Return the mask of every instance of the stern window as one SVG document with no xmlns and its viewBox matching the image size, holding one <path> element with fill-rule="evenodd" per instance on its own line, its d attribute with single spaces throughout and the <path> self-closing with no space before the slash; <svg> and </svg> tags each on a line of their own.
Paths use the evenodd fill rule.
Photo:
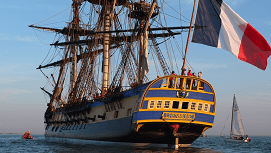
<svg viewBox="0 0 271 153">
<path fill-rule="evenodd" d="M 162 101 L 158 101 L 157 104 L 157 108 L 161 108 L 162 106 Z"/>
<path fill-rule="evenodd" d="M 183 102 L 182 105 L 182 109 L 188 109 L 188 106 L 189 102 Z"/>
<path fill-rule="evenodd" d="M 174 109 L 178 109 L 179 107 L 179 101 L 173 101 L 172 109 L 173 108 Z"/>
<path fill-rule="evenodd" d="M 154 101 L 151 101 L 150 104 L 149 108 L 154 108 Z"/>
<path fill-rule="evenodd" d="M 197 103 L 193 102 L 191 104 L 191 110 L 195 110 L 196 106 L 196 104 Z"/>
<path fill-rule="evenodd" d="M 205 112 L 207 112 L 209 107 L 209 104 L 205 104 L 204 109 Z"/>
<path fill-rule="evenodd" d="M 199 103 L 198 107 L 198 111 L 202 111 L 203 105 L 202 103 Z"/>
<path fill-rule="evenodd" d="M 165 101 L 164 109 L 165 108 L 169 108 L 170 104 L 170 101 Z"/>
</svg>

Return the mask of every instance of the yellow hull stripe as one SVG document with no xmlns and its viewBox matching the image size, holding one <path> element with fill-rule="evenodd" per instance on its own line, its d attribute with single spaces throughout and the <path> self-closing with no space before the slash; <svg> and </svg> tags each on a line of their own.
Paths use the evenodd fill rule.
<svg viewBox="0 0 271 153">
<path fill-rule="evenodd" d="M 192 121 L 178 120 L 164 120 L 158 119 L 160 120 L 139 120 L 135 123 L 139 124 L 146 123 L 161 122 L 174 123 L 172 122 L 176 123 L 177 122 L 181 124 L 182 123 L 197 124 L 209 126 L 213 126 L 213 124 L 211 123 L 196 121 Z"/>
</svg>

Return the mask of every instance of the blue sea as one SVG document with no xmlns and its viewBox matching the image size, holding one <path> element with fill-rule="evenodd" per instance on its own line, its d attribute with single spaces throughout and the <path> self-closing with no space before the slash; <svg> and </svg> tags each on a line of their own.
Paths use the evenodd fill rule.
<svg viewBox="0 0 271 153">
<path fill-rule="evenodd" d="M 22 135 L 0 135 L 0 153 L 16 153 L 20 152 L 27 153 L 31 152 L 46 153 L 85 153 L 83 152 L 90 153 L 153 153 L 151 152 L 160 153 L 164 152 L 169 153 L 173 152 L 174 153 L 182 152 L 180 153 L 212 153 L 223 152 L 227 153 L 231 152 L 258 153 L 271 153 L 271 137 L 251 136 L 251 142 L 247 143 L 225 142 L 221 137 L 217 136 L 209 136 L 206 138 L 201 137 L 194 142 L 190 147 L 184 148 L 180 148 L 176 150 L 165 147 L 158 147 L 136 146 L 127 144 L 123 146 L 123 143 L 114 143 L 114 145 L 110 145 L 110 143 L 93 141 L 93 144 L 85 145 L 66 144 L 47 142 L 43 135 L 33 135 L 34 140 L 27 140 L 21 139 Z"/>
</svg>

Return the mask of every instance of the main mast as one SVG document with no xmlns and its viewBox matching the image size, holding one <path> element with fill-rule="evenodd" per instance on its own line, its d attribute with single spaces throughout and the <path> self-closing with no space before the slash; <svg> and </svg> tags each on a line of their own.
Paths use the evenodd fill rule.
<svg viewBox="0 0 271 153">
<path fill-rule="evenodd" d="M 110 33 L 104 33 L 103 46 L 104 46 L 103 57 L 103 70 L 102 87 L 102 94 L 105 93 L 108 88 L 109 82 L 109 45 L 110 47 L 109 42 Z M 111 26 L 110 20 L 110 11 L 112 7 L 107 3 L 106 3 L 104 7 L 104 12 L 101 12 L 105 14 L 103 15 L 104 19 L 104 30 L 105 32 L 109 31 Z"/>
<path fill-rule="evenodd" d="M 74 88 L 75 82 L 76 84 L 77 76 L 77 58 L 78 46 L 75 44 L 71 46 L 71 52 L 72 64 L 70 70 L 70 82 L 71 88 Z M 73 7 L 73 19 L 69 26 L 74 30 L 71 31 L 75 31 L 80 29 L 79 24 L 79 9 L 82 3 L 77 0 L 73 0 L 72 9 Z M 70 37 L 70 41 L 78 41 L 79 39 L 79 34 L 75 32 L 72 32 Z"/>
</svg>

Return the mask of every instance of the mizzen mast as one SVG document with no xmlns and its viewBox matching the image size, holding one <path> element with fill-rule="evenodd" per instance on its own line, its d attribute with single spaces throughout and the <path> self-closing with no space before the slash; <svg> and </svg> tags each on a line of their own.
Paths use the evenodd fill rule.
<svg viewBox="0 0 271 153">
<path fill-rule="evenodd" d="M 186 46 L 185 50 L 185 54 L 183 59 L 182 72 L 181 74 L 184 74 L 185 70 L 185 65 L 187 53 L 189 41 L 190 41 L 190 35 L 191 31 L 194 18 L 194 15 L 196 3 L 197 0 L 194 0 L 194 4 L 191 18 L 189 31 L 188 34 Z"/>
</svg>

